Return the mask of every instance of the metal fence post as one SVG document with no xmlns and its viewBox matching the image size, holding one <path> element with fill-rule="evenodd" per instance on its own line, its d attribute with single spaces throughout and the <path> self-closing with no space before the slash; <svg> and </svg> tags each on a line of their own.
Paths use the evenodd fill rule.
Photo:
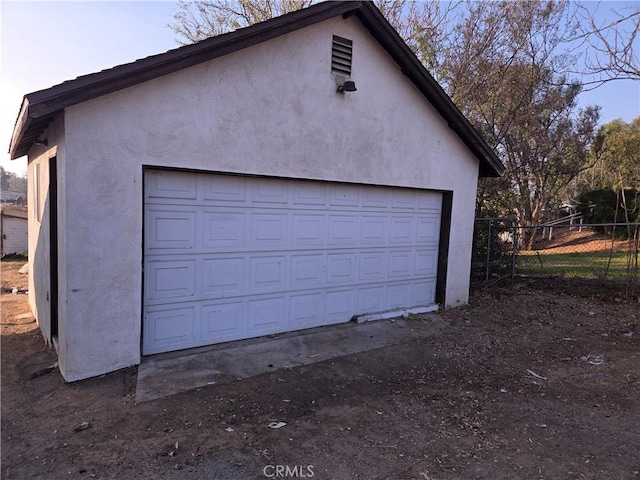
<svg viewBox="0 0 640 480">
<path fill-rule="evenodd" d="M 491 238 L 491 232 L 492 220 L 491 218 L 488 222 L 487 243 L 486 265 L 485 274 L 485 280 L 488 284 L 490 274 L 489 269 L 490 271 L 490 260 Z"/>
<path fill-rule="evenodd" d="M 516 272 L 517 257 L 519 245 L 518 229 L 517 225 L 513 225 L 513 247 L 512 256 L 511 275 L 511 279 L 515 278 Z"/>
</svg>

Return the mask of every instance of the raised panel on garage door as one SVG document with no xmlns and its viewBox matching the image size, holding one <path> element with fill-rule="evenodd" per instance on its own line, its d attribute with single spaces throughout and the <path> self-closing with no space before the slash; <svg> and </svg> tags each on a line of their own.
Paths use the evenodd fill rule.
<svg viewBox="0 0 640 480">
<path fill-rule="evenodd" d="M 143 354 L 151 354 L 351 321 L 354 316 L 434 306 L 442 196 L 436 192 L 412 189 L 297 180 L 261 178 L 216 174 L 147 170 L 145 176 Z"/>
</svg>

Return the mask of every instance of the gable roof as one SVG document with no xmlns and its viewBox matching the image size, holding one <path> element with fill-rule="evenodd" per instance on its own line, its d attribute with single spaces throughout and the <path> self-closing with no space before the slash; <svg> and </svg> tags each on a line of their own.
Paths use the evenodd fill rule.
<svg viewBox="0 0 640 480">
<path fill-rule="evenodd" d="M 493 150 L 480 136 L 373 3 L 369 1 L 328 1 L 225 34 L 203 40 L 199 42 L 71 80 L 47 89 L 25 95 L 12 135 L 9 151 L 12 160 L 24 155 L 56 116 L 67 107 L 223 56 L 236 51 L 277 37 L 339 15 L 345 17 L 356 16 L 365 27 L 401 68 L 403 73 L 408 77 L 448 123 L 451 128 L 480 160 L 480 176 L 493 177 L 501 175 L 504 167 Z"/>
</svg>

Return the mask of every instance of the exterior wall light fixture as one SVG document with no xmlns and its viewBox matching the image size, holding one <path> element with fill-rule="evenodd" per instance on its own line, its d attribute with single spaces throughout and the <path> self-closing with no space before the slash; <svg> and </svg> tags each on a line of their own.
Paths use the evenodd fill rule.
<svg viewBox="0 0 640 480">
<path fill-rule="evenodd" d="M 354 81 L 352 80 L 337 80 L 337 93 L 352 92 L 357 91 L 357 89 Z"/>
</svg>

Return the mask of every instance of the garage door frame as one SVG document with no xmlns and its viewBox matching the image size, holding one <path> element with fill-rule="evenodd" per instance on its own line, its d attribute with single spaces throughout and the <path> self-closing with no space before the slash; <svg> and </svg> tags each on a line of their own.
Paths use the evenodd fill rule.
<svg viewBox="0 0 640 480">
<path fill-rule="evenodd" d="M 250 178 L 315 182 L 327 184 L 335 183 L 349 185 L 358 185 L 376 187 L 405 188 L 440 194 L 442 199 L 440 214 L 439 239 L 437 253 L 437 259 L 435 285 L 435 305 L 445 306 L 446 296 L 446 284 L 452 205 L 453 195 L 452 191 L 406 187 L 392 185 L 364 184 L 353 182 L 339 182 L 328 180 L 322 180 L 292 177 L 268 176 L 204 170 L 151 166 L 143 166 L 142 201 L 143 212 L 142 219 L 142 257 L 141 322 L 141 337 L 140 348 L 143 353 L 145 325 L 145 277 L 146 247 L 145 243 L 146 233 L 145 229 L 146 223 L 146 175 L 150 170 L 180 173 L 212 175 L 225 175 L 237 177 L 246 177 Z M 157 353 L 148 353 L 143 356 L 154 355 Z"/>
</svg>

